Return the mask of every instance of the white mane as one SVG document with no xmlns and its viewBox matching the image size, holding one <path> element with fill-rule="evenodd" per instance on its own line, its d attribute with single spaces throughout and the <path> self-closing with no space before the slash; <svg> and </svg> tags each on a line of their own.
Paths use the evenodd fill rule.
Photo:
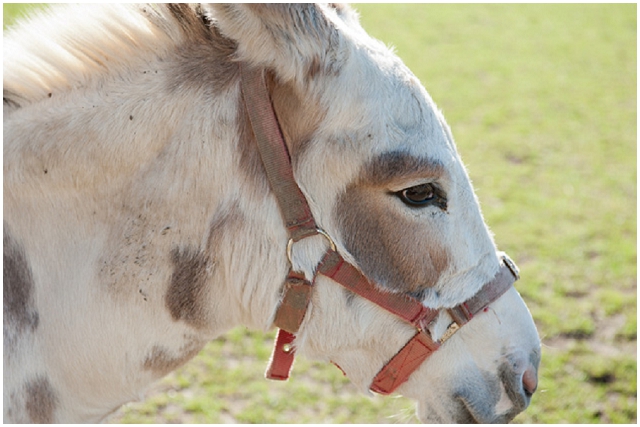
<svg viewBox="0 0 640 427">
<path fill-rule="evenodd" d="M 84 4 L 57 6 L 51 10 L 40 11 L 6 32 L 4 42 L 4 97 L 18 96 L 20 101 L 34 102 L 49 96 L 58 90 L 91 86 L 94 81 L 109 74 L 118 74 L 133 67 L 144 68 L 142 65 L 180 45 L 185 42 L 189 31 L 194 35 L 194 26 L 181 26 L 180 19 L 193 21 L 196 17 L 195 10 L 186 6 L 181 8 L 164 4 L 155 6 L 130 4 Z M 200 26 L 207 25 L 200 20 Z"/>
</svg>

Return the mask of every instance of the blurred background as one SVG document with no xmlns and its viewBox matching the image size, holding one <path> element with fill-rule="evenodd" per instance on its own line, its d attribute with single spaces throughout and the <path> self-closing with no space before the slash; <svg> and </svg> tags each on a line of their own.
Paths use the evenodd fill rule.
<svg viewBox="0 0 640 427">
<path fill-rule="evenodd" d="M 497 244 L 518 263 L 523 278 L 516 285 L 532 312 L 544 345 L 539 386 L 530 408 L 514 420 L 520 423 L 636 423 L 637 419 L 637 139 L 637 6 L 633 4 L 504 4 L 488 5 L 358 4 L 362 25 L 371 35 L 391 46 L 422 82 L 447 118 Z M 154 386 L 142 401 L 123 406 L 109 421 L 138 423 L 193 422 L 222 423 L 417 423 L 412 402 L 400 397 L 363 397 L 335 367 L 299 359 L 288 383 L 269 382 L 262 378 L 274 336 L 237 328 L 209 344 L 195 359 Z M 20 14 L 43 5 L 3 4 L 5 30 Z"/>
</svg>

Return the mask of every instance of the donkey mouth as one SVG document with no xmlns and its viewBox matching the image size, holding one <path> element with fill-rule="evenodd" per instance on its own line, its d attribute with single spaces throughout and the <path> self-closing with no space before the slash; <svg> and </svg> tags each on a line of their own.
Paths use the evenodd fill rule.
<svg viewBox="0 0 640 427">
<path fill-rule="evenodd" d="M 501 412 L 495 400 L 491 398 L 487 399 L 462 396 L 458 395 L 453 397 L 448 406 L 444 411 L 431 411 L 422 413 L 418 409 L 418 417 L 422 423 L 467 424 L 506 424 L 513 420 L 523 410 L 514 405 L 510 405 Z"/>
<path fill-rule="evenodd" d="M 523 392 L 521 387 L 516 386 L 518 376 L 508 375 L 503 375 L 500 382 L 496 381 L 490 381 L 484 384 L 483 394 L 469 393 L 469 389 L 455 395 L 455 413 L 454 418 L 456 423 L 507 423 L 514 419 L 516 416 L 527 408 L 531 400 L 531 396 Z"/>
<path fill-rule="evenodd" d="M 513 419 L 522 411 L 514 407 L 503 413 L 496 414 L 493 409 L 488 407 L 482 408 L 478 408 L 478 405 L 473 405 L 469 402 L 461 399 L 461 409 L 455 418 L 455 422 L 461 424 L 506 424 L 513 420 Z"/>
</svg>

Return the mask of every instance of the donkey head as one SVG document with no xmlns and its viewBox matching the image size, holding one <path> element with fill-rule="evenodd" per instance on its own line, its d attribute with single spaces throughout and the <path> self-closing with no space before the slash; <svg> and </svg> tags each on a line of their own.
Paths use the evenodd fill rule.
<svg viewBox="0 0 640 427">
<path fill-rule="evenodd" d="M 415 297 L 430 309 L 450 308 L 474 296 L 497 272 L 501 262 L 446 122 L 418 80 L 389 49 L 367 35 L 359 25 L 356 13 L 347 7 L 305 5 L 209 5 L 212 24 L 236 45 L 236 59 L 251 67 L 266 69 L 272 77 L 271 98 L 290 152 L 295 179 L 308 200 L 317 223 L 332 237 L 340 254 L 380 288 Z M 418 415 L 422 421 L 507 421 L 526 408 L 537 384 L 540 344 L 532 318 L 518 293 L 512 287 L 447 341 L 397 391 L 418 401 Z M 328 278 L 317 277 L 311 304 L 295 343 L 298 353 L 338 364 L 360 389 L 367 391 L 376 373 L 415 333 L 415 329 L 379 307 L 347 291 Z M 312 277 L 327 243 L 316 236 L 294 245 L 293 267 Z M 430 326 L 429 334 L 437 341 L 453 320 L 444 309 Z"/>
</svg>

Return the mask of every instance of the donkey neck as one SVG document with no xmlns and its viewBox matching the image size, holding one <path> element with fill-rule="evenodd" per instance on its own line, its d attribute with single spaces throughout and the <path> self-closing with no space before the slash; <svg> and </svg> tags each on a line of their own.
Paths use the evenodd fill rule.
<svg viewBox="0 0 640 427">
<path fill-rule="evenodd" d="M 61 61 L 54 74 L 73 84 L 49 82 L 35 89 L 17 86 L 18 80 L 5 75 L 5 87 L 13 88 L 19 100 L 5 120 L 4 178 L 6 211 L 10 211 L 19 194 L 34 194 L 32 224 L 63 230 L 70 226 L 65 219 L 70 214 L 77 218 L 77 227 L 88 231 L 76 239 L 90 237 L 101 254 L 85 261 L 95 263 L 96 277 L 116 299 L 135 299 L 144 294 L 164 303 L 172 318 L 214 335 L 237 323 L 265 330 L 270 327 L 286 268 L 286 236 L 276 203 L 271 197 L 241 102 L 236 65 L 228 57 L 235 47 L 188 8 L 161 8 L 162 17 L 149 18 L 150 9 L 127 8 L 125 15 L 150 31 L 143 35 L 145 50 L 129 47 L 117 58 L 130 58 L 104 68 L 86 65 L 87 75 L 74 74 L 72 64 Z M 303 140 L 314 130 L 315 122 L 303 126 L 285 125 L 290 140 Z M 292 90 L 273 86 L 275 104 L 291 106 Z M 303 104 L 298 100 L 288 111 L 283 106 L 278 110 L 285 122 Z M 58 240 L 58 254 L 79 242 Z M 100 42 L 90 51 L 109 52 Z M 56 51 L 73 48 L 62 43 L 60 36 Z M 180 25 L 186 18 L 192 25 Z M 23 63 L 15 69 L 24 71 Z"/>
<path fill-rule="evenodd" d="M 23 226 L 66 231 L 71 225 L 67 220 L 70 214 L 77 219 L 74 227 L 87 233 L 68 232 L 66 239 L 57 239 L 55 253 L 65 254 L 82 239 L 91 239 L 99 254 L 82 262 L 92 263 L 98 282 L 118 301 L 144 298 L 156 302 L 177 322 L 183 322 L 211 338 L 238 324 L 268 330 L 278 301 L 281 282 L 286 272 L 286 237 L 278 209 L 261 178 L 260 166 L 244 126 L 238 85 L 231 84 L 215 95 L 201 91 L 199 86 L 176 88 L 172 94 L 153 92 L 154 79 L 162 79 L 166 70 L 160 68 L 158 73 L 142 77 L 132 90 L 117 82 L 87 99 L 80 93 L 57 100 L 57 106 L 21 129 L 20 119 L 34 113 L 27 106 L 13 112 L 5 146 L 5 186 L 5 211 L 12 217 L 21 215 L 12 211 L 19 194 L 33 194 L 30 223 Z"/>
</svg>

